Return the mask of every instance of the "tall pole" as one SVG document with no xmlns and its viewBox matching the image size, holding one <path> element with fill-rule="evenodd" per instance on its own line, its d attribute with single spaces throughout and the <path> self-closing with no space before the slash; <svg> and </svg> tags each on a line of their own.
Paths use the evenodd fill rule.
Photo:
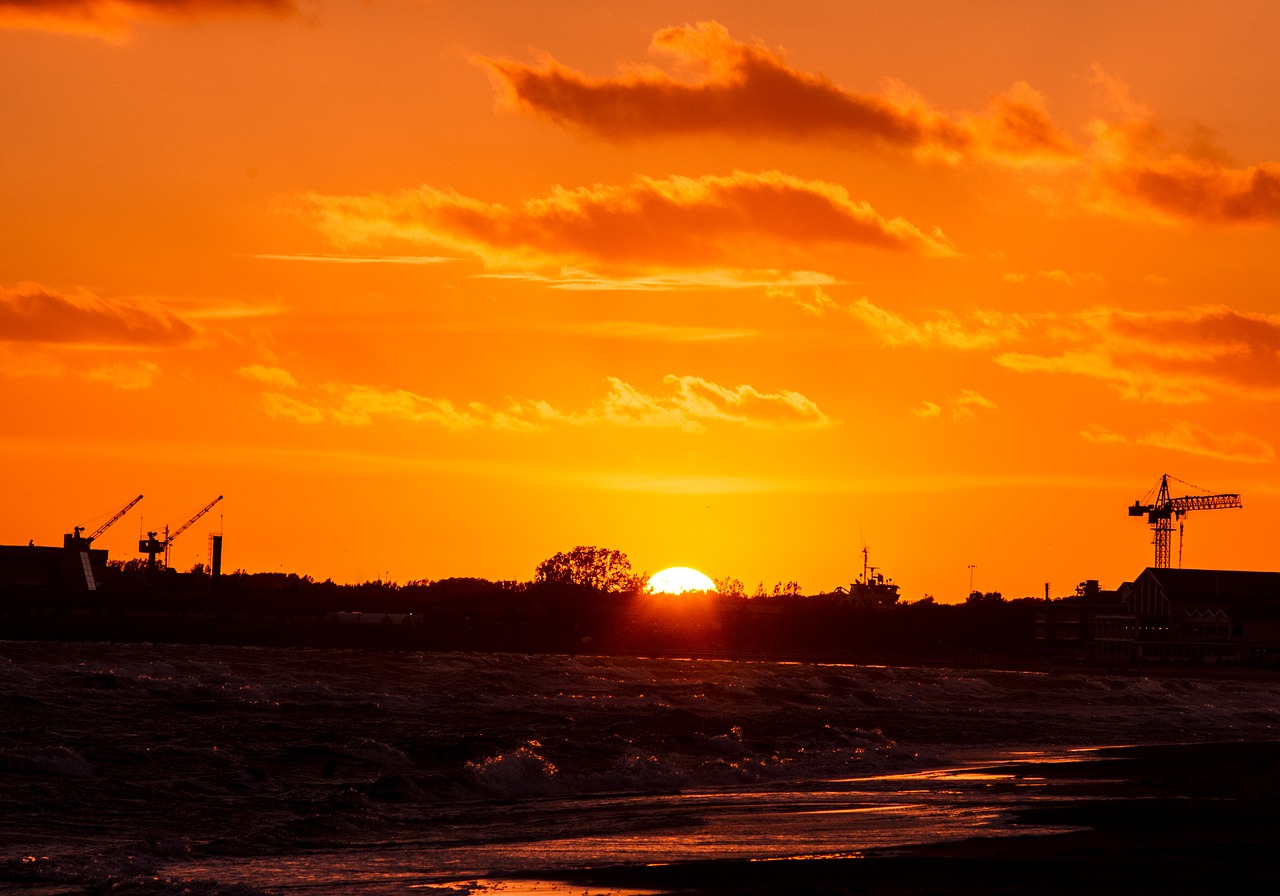
<svg viewBox="0 0 1280 896">
<path fill-rule="evenodd" d="M 976 564 L 968 564 L 969 574 L 969 590 L 967 596 L 973 594 L 973 579 L 974 575 L 973 571 L 975 568 Z"/>
</svg>

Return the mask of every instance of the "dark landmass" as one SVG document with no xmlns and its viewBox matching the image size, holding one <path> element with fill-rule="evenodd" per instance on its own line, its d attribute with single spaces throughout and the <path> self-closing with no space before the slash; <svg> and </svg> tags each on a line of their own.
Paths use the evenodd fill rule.
<svg viewBox="0 0 1280 896">
<path fill-rule="evenodd" d="M 673 893 L 752 896 L 795 894 L 1017 894 L 1278 892 L 1280 865 L 1276 858 L 1276 801 L 1280 796 L 1280 742 L 1107 748 L 1085 753 L 1079 762 L 1030 763 L 999 769 L 1031 779 L 1045 778 L 1038 791 L 1058 800 L 1022 812 L 1012 822 L 1032 832 L 1040 825 L 1077 826 L 1086 829 L 1062 834 L 980 839 L 865 854 L 862 858 L 765 861 L 721 861 L 591 869 L 564 875 L 560 879 L 585 886 L 650 889 Z"/>
<path fill-rule="evenodd" d="M 455 578 L 399 584 L 379 581 L 347 585 L 284 573 L 210 575 L 149 568 L 139 561 L 107 564 L 104 552 L 80 553 L 41 548 L 10 548 L 11 555 L 49 558 L 48 575 L 44 583 L 18 584 L 0 568 L 0 639 L 188 643 L 413 650 L 596 654 L 1048 669 L 1082 664 L 1118 670 L 1151 667 L 1280 669 L 1280 614 L 1270 593 L 1260 595 L 1265 613 L 1227 613 L 1216 590 L 1192 605 L 1171 601 L 1164 616 L 1139 616 L 1114 593 L 1087 589 L 1054 601 L 973 592 L 962 604 L 899 601 L 896 586 L 874 577 L 828 593 L 803 596 L 794 582 L 749 596 L 735 579 L 725 593 L 650 594 L 621 553 L 582 547 L 543 562 L 532 582 Z M 1280 579 L 1280 574 L 1208 573 L 1223 576 Z M 101 566 L 86 589 L 86 563 Z"/>
<path fill-rule="evenodd" d="M 997 595 L 977 595 L 966 604 L 948 605 L 925 601 L 887 606 L 858 605 L 845 594 L 759 596 L 707 594 L 655 595 L 638 590 L 610 591 L 568 582 L 494 582 L 478 579 L 453 579 L 397 585 L 379 582 L 343 585 L 286 574 L 230 574 L 214 579 L 206 575 L 111 568 L 96 591 L 0 588 L 0 638 L 232 644 L 240 645 L 619 654 L 870 662 L 1038 662 L 1034 629 L 1037 600 L 1005 601 Z"/>
</svg>

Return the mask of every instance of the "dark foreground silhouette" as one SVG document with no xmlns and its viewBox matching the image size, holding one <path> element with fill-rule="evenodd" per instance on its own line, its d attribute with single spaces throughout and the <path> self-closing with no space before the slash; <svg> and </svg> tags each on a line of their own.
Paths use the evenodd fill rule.
<svg viewBox="0 0 1280 896">
<path fill-rule="evenodd" d="M 1098 749 L 1077 762 L 1031 763 L 987 770 L 1018 775 L 1018 781 L 1003 786 L 1035 787 L 1062 802 L 1022 811 L 1016 822 L 1026 826 L 1028 836 L 974 840 L 871 853 L 858 858 L 740 862 L 728 861 L 591 869 L 564 876 L 576 884 L 647 889 L 694 894 L 769 894 L 922 894 L 929 893 L 1040 894 L 1120 893 L 1145 894 L 1274 892 L 1280 881 L 1280 865 L 1275 860 L 1274 802 L 1280 797 L 1280 743 L 1229 743 Z M 1079 827 L 1072 833 L 1036 835 L 1038 825 Z"/>
<path fill-rule="evenodd" d="M 648 594 L 637 588 L 617 592 L 566 581 L 494 582 L 478 579 L 453 579 L 397 585 L 379 582 L 347 586 L 284 574 L 234 574 L 218 577 L 112 568 L 97 591 L 9 590 L 0 593 L 0 638 L 171 642 L 283 646 L 326 646 L 371 648 L 829 659 L 847 661 L 1028 661 L 1036 655 L 1034 627 L 1037 602 L 978 595 L 963 605 L 945 605 L 927 601 L 887 606 L 861 605 L 842 593 L 807 596 L 785 593 L 756 597 L 707 593 L 676 595 Z"/>
</svg>

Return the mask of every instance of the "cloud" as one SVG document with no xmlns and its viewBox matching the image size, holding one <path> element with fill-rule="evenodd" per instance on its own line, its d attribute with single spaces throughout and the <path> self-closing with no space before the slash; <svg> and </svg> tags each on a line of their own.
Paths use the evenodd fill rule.
<svg viewBox="0 0 1280 896">
<path fill-rule="evenodd" d="M 548 329 L 600 338 L 673 343 L 708 342 L 748 338 L 757 335 L 756 330 L 715 327 L 682 326 L 639 321 L 612 320 L 577 324 L 557 325 Z"/>
<path fill-rule="evenodd" d="M 820 318 L 831 312 L 838 310 L 840 306 L 819 286 L 814 286 L 807 290 L 803 291 L 792 286 L 773 286 L 766 289 L 766 295 L 770 298 L 782 298 L 791 302 L 807 313 Z"/>
<path fill-rule="evenodd" d="M 1203 306 L 1182 311 L 1162 312 L 1132 312 L 1113 309 L 1096 309 L 1071 315 L 1047 316 L 1042 336 L 1065 347 L 1057 353 L 1009 352 L 996 357 L 997 364 L 1023 372 L 1066 373 L 1091 377 L 1112 383 L 1124 398 L 1174 404 L 1201 402 L 1216 394 L 1266 400 L 1280 400 L 1280 315 L 1247 314 L 1222 306 Z"/>
<path fill-rule="evenodd" d="M 0 0 L 0 28 L 28 29 L 118 39 L 125 38 L 133 23 L 149 21 L 178 22 L 248 15 L 290 16 L 297 12 L 295 0 Z"/>
<path fill-rule="evenodd" d="M 381 418 L 419 423 L 430 422 L 454 431 L 481 428 L 508 430 L 528 430 L 538 428 L 543 409 L 538 403 L 522 407 L 512 402 L 507 409 L 497 410 L 475 402 L 459 408 L 446 399 L 429 398 L 406 390 L 392 390 L 362 385 L 329 384 L 323 389 L 331 398 L 325 414 L 339 424 L 361 426 L 368 425 Z"/>
<path fill-rule="evenodd" d="M 1081 433 L 1081 437 L 1096 444 L 1124 444 L 1129 441 L 1125 436 L 1110 430 L 1098 424 L 1090 424 Z"/>
<path fill-rule="evenodd" d="M 332 241 L 341 246 L 392 243 L 428 245 L 477 254 L 496 267 L 600 265 L 629 269 L 655 267 L 702 270 L 731 266 L 754 269 L 803 266 L 810 249 L 819 245 L 864 247 L 929 255 L 953 255 L 956 251 L 940 232 L 928 233 L 901 218 L 885 218 L 864 202 L 853 201 L 844 188 L 827 182 L 803 180 L 777 172 L 738 172 L 725 176 L 638 178 L 629 184 L 555 189 L 551 194 L 510 206 L 482 201 L 426 186 L 392 195 L 332 196 L 309 194 L 301 198 L 301 208 Z"/>
<path fill-rule="evenodd" d="M 276 367 L 269 367 L 255 364 L 240 367 L 237 372 L 242 377 L 272 386 L 276 388 L 297 388 L 298 384 L 295 378 L 286 370 Z"/>
<path fill-rule="evenodd" d="M 949 311 L 937 311 L 933 319 L 920 322 L 913 322 L 875 305 L 864 297 L 857 300 L 848 308 L 853 317 L 875 332 L 886 345 L 893 346 L 938 346 L 966 350 L 987 349 L 1019 340 L 1031 324 L 1026 317 L 1001 312 L 977 311 L 971 313 L 967 320 Z"/>
<path fill-rule="evenodd" d="M 168 346 L 184 344 L 194 337 L 195 330 L 176 314 L 154 301 L 142 299 L 104 299 L 84 291 L 70 296 L 34 283 L 23 283 L 14 289 L 0 288 L 0 341 L 92 345 L 139 346 Z"/>
<path fill-rule="evenodd" d="M 273 392 L 267 392 L 262 395 L 263 406 L 266 413 L 273 419 L 283 419 L 304 424 L 317 424 L 325 421 L 325 414 L 321 409 L 284 394 Z"/>
<path fill-rule="evenodd" d="M 749 385 L 728 388 L 698 377 L 667 375 L 663 383 L 675 387 L 675 395 L 648 395 L 616 378 L 609 378 L 610 392 L 581 422 L 593 422 L 596 418 L 623 425 L 675 427 L 689 431 L 701 431 L 709 423 L 732 423 L 761 428 L 808 428 L 830 426 L 830 421 L 814 402 L 799 393 L 790 391 L 764 393 Z"/>
<path fill-rule="evenodd" d="M 1148 434 L 1135 440 L 1138 444 L 1169 449 L 1220 460 L 1250 463 L 1272 463 L 1276 457 L 1273 447 L 1265 441 L 1238 431 L 1230 433 L 1216 433 L 1187 422 L 1180 422 L 1163 431 Z"/>
<path fill-rule="evenodd" d="M 965 389 L 952 400 L 952 409 L 951 413 L 953 419 L 961 419 L 972 416 L 979 410 L 993 410 L 997 408 L 996 403 L 973 390 Z"/>
<path fill-rule="evenodd" d="M 579 291 L 619 291 L 632 292 L 655 291 L 665 292 L 696 289 L 788 289 L 798 285 L 829 284 L 836 282 L 831 276 L 811 271 L 705 269 L 693 271 L 656 271 L 632 275 L 607 275 L 578 268 L 565 267 L 554 273 L 521 272 L 489 272 L 475 275 L 482 278 L 542 284 L 552 289 Z"/>
<path fill-rule="evenodd" d="M 1002 279 L 1006 282 L 1021 284 L 1028 282 L 1032 277 L 1065 286 L 1100 286 L 1104 284 L 1103 278 L 1098 274 L 1087 272 L 1068 272 L 1060 269 L 1038 270 L 1032 274 L 1011 272 L 1004 274 Z"/>
<path fill-rule="evenodd" d="M 717 21 L 662 29 L 653 36 L 649 51 L 669 59 L 689 77 L 683 79 L 651 66 L 631 66 L 615 77 L 592 78 L 546 56 L 537 67 L 505 59 L 474 57 L 491 72 L 500 91 L 514 107 L 564 126 L 616 141 L 646 139 L 656 136 L 720 134 L 732 137 L 756 137 L 794 142 L 822 140 L 850 147 L 907 150 L 923 156 L 985 156 L 1006 161 L 1072 157 L 1077 149 L 1049 118 L 1042 96 L 1023 83 L 994 99 L 982 115 L 945 116 L 901 85 L 893 84 L 882 94 L 858 93 L 844 89 L 822 75 L 798 70 L 764 44 L 735 41 Z"/>
<path fill-rule="evenodd" d="M 1212 394 L 1262 400 L 1280 400 L 1280 316 L 1239 312 L 1224 306 L 1202 306 L 1180 311 L 1138 312 L 1102 307 L 1071 313 L 1012 314 L 1007 312 L 973 311 L 964 316 L 937 310 L 931 319 L 910 320 L 881 308 L 863 298 L 848 308 L 852 315 L 879 336 L 884 345 L 992 352 L 996 363 L 1015 372 L 1081 375 L 1109 383 L 1126 399 L 1171 404 L 1205 402 Z"/>
<path fill-rule="evenodd" d="M 1229 462 L 1254 463 L 1273 463 L 1277 457 L 1271 443 L 1237 430 L 1230 433 L 1215 432 L 1185 421 L 1173 422 L 1167 429 L 1131 438 L 1096 424 L 1087 427 L 1081 434 L 1086 440 L 1099 444 L 1125 445 L 1130 444 L 1161 448 Z"/>
<path fill-rule="evenodd" d="M 1093 209 L 1122 217 L 1157 220 L 1169 224 L 1240 225 L 1274 225 L 1280 222 L 1280 164 L 1268 162 L 1243 167 L 1232 165 L 1203 128 L 1196 129 L 1187 145 L 1176 149 L 1152 112 L 1134 101 L 1124 83 L 1098 69 L 1094 80 L 1107 94 L 1118 115 L 1111 119 L 1098 118 L 1089 127 L 1094 142 L 1089 151 L 1089 175 L 1085 200 Z"/>
<path fill-rule="evenodd" d="M 254 254 L 247 257 L 265 260 L 292 261 L 331 264 L 386 264 L 415 266 L 432 265 L 455 262 L 459 259 L 442 256 L 401 255 L 389 256 L 323 255 L 311 254 Z"/>
<path fill-rule="evenodd" d="M 85 375 L 88 380 L 107 383 L 119 389 L 132 391 L 150 387 L 160 372 L 159 365 L 148 361 L 136 361 L 132 362 L 113 362 L 90 369 Z"/>
<path fill-rule="evenodd" d="M 979 411 L 997 409 L 997 404 L 973 390 L 965 389 L 947 401 L 951 420 L 962 420 L 973 416 Z M 938 419 L 944 414 L 942 405 L 925 399 L 921 405 L 911 409 L 913 415 L 923 419 Z"/>
<path fill-rule="evenodd" d="M 1093 173 L 1092 202 L 1095 208 L 1123 217 L 1154 218 L 1169 224 L 1244 225 L 1273 226 L 1280 222 L 1280 163 L 1264 163 L 1243 167 L 1234 167 L 1216 158 L 1198 158 L 1182 153 L 1153 158 L 1147 157 L 1144 147 L 1130 140 L 1129 130 L 1100 123 L 1094 127 L 1100 143 L 1110 143 L 1112 159 L 1099 164 Z"/>
<path fill-rule="evenodd" d="M 348 384 L 326 384 L 304 399 L 273 391 L 263 393 L 263 408 L 271 418 L 310 424 L 329 422 L 347 426 L 368 426 L 381 419 L 434 424 L 452 431 L 491 429 L 526 432 L 554 427 L 608 425 L 702 431 L 713 425 L 737 425 L 756 428 L 824 428 L 832 423 L 813 401 L 795 391 L 763 392 L 750 385 L 724 387 L 696 376 L 665 376 L 666 392 L 649 394 L 615 377 L 607 378 L 608 392 L 585 410 L 563 410 L 543 400 L 518 401 L 508 398 L 499 409 L 475 401 L 460 406 L 448 400 L 424 396 L 408 390 Z M 268 381 L 257 371 L 248 377 Z"/>
</svg>

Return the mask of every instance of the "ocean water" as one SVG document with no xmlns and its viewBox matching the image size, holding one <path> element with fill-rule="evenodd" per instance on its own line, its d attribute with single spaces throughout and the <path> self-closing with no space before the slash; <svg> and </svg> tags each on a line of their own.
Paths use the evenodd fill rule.
<svg viewBox="0 0 1280 896">
<path fill-rule="evenodd" d="M 1106 745 L 1278 739 L 1280 702 L 1272 681 L 1069 672 L 1046 673 L 670 659 L 0 642 L 0 893 L 391 893 L 570 892 L 539 881 L 565 868 L 727 857 L 763 859 L 847 855 L 896 845 L 1027 832 L 1007 825 L 1011 810 L 1035 802 L 1034 781 L 983 770 L 1012 758 L 1069 757 L 1074 750 Z"/>
</svg>

